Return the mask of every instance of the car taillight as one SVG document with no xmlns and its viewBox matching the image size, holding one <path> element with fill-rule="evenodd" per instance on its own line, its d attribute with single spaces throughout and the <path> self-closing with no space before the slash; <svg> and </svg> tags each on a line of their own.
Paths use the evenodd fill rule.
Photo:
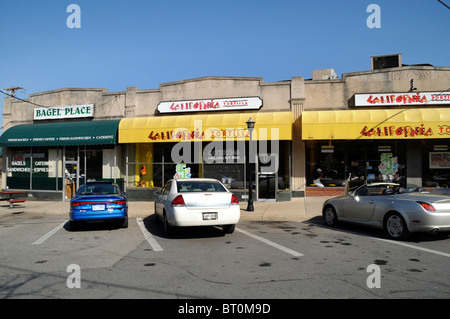
<svg viewBox="0 0 450 319">
<path fill-rule="evenodd" d="M 126 201 L 124 200 L 118 200 L 114 201 L 114 204 L 121 205 L 125 205 L 126 203 Z"/>
<path fill-rule="evenodd" d="M 417 203 L 421 205 L 425 210 L 430 211 L 436 211 L 436 210 L 431 204 L 424 202 L 417 201 Z"/>
<path fill-rule="evenodd" d="M 185 203 L 182 195 L 178 195 L 178 196 L 174 198 L 171 204 L 171 206 L 185 206 Z"/>
<path fill-rule="evenodd" d="M 235 205 L 239 204 L 239 201 L 236 195 L 232 194 L 231 201 L 232 206 L 233 204 Z"/>
<path fill-rule="evenodd" d="M 83 203 L 77 202 L 73 202 L 71 203 L 72 207 L 77 207 L 81 205 Z"/>
</svg>

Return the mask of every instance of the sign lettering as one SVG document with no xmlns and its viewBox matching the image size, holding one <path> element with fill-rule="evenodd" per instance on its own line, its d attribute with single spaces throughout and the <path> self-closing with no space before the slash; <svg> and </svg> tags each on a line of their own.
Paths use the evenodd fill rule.
<svg viewBox="0 0 450 319">
<path fill-rule="evenodd" d="M 87 104 L 85 105 L 61 106 L 45 108 L 40 107 L 34 109 L 34 120 L 43 120 L 58 119 L 77 118 L 94 117 L 94 104 Z"/>
<path fill-rule="evenodd" d="M 160 113 L 194 112 L 213 111 L 220 111 L 243 110 L 259 110 L 262 106 L 262 100 L 258 97 L 248 97 L 244 98 L 239 98 L 217 99 L 202 100 L 184 101 L 177 101 L 163 102 L 159 103 L 157 108 Z"/>
</svg>

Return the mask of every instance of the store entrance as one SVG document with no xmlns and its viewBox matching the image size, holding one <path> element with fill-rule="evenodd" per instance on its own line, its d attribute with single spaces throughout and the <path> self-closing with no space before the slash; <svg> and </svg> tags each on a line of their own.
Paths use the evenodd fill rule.
<svg viewBox="0 0 450 319">
<path fill-rule="evenodd" d="M 278 186 L 277 180 L 278 180 L 278 154 L 260 154 L 256 157 L 258 157 L 257 166 L 256 187 L 257 201 L 276 201 L 276 197 Z"/>
<path fill-rule="evenodd" d="M 64 152 L 64 200 L 70 200 L 76 192 L 80 184 L 80 177 L 84 175 L 80 166 L 80 155 L 78 147 L 65 147 Z"/>
<path fill-rule="evenodd" d="M 76 162 L 70 161 L 65 163 L 65 194 L 65 198 L 66 200 L 70 200 L 73 196 L 75 193 L 77 189 L 78 171 L 78 163 Z"/>
</svg>

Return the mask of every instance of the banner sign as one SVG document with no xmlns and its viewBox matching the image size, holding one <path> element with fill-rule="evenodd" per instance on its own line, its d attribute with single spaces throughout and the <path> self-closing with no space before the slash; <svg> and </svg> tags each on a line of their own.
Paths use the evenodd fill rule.
<svg viewBox="0 0 450 319">
<path fill-rule="evenodd" d="M 450 104 L 450 92 L 414 92 L 412 93 L 392 93 L 370 94 L 355 94 L 355 106 L 384 106 L 415 105 L 437 105 Z"/>
<path fill-rule="evenodd" d="M 201 100 L 181 101 L 160 102 L 157 109 L 161 113 L 195 112 L 214 111 L 256 110 L 262 108 L 262 100 L 258 97 L 246 97 L 244 98 L 238 98 L 216 99 Z"/>
<path fill-rule="evenodd" d="M 42 107 L 34 109 L 34 120 L 45 120 L 58 119 L 79 118 L 94 117 L 94 104 L 87 104 L 85 105 L 61 106 L 44 108 Z"/>
</svg>

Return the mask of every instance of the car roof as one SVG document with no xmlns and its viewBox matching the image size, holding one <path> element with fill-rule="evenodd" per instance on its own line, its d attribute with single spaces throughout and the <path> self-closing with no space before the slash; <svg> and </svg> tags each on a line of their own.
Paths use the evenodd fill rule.
<svg viewBox="0 0 450 319">
<path fill-rule="evenodd" d="M 218 180 L 217 179 L 209 178 L 187 178 L 183 179 L 173 179 L 178 182 L 195 181 L 209 181 L 218 182 Z"/>
</svg>

